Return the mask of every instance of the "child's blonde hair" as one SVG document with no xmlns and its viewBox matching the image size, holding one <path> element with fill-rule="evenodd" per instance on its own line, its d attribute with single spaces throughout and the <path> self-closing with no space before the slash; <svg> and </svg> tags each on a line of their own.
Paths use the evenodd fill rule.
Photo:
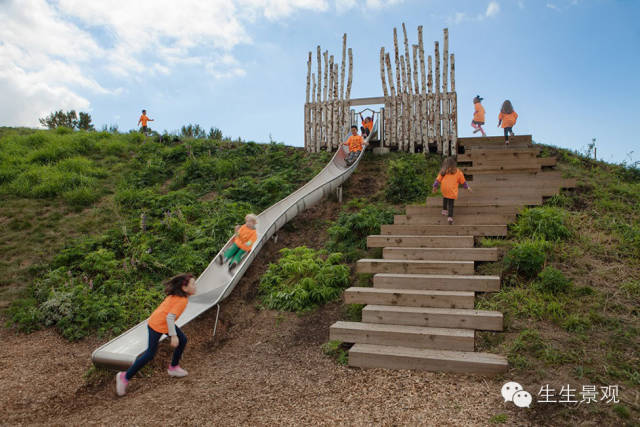
<svg viewBox="0 0 640 427">
<path fill-rule="evenodd" d="M 510 101 L 511 100 L 505 100 L 502 105 L 501 110 L 502 113 L 505 114 L 509 114 L 513 113 L 513 107 Z"/>
<path fill-rule="evenodd" d="M 451 156 L 449 157 L 448 157 L 444 160 L 440 171 L 440 175 L 453 174 L 455 174 L 457 170 L 457 163 L 455 157 Z"/>
<path fill-rule="evenodd" d="M 258 221 L 258 219 L 257 215 L 253 214 L 254 213 L 250 213 L 245 216 L 245 222 L 251 220 L 257 223 Z"/>
</svg>

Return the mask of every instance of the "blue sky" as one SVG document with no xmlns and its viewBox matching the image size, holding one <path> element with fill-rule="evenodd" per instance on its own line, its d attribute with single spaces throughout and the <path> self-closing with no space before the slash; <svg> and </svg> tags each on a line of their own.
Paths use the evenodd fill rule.
<svg viewBox="0 0 640 427">
<path fill-rule="evenodd" d="M 417 25 L 424 25 L 425 49 L 431 51 L 434 40 L 441 40 L 444 26 L 450 29 L 450 51 L 456 55 L 456 81 L 459 103 L 460 136 L 471 136 L 472 98 L 479 93 L 484 99 L 489 134 L 498 134 L 497 115 L 503 99 L 510 99 L 520 117 L 514 132 L 531 133 L 536 141 L 581 150 L 596 137 L 599 157 L 614 162 L 640 158 L 640 143 L 633 125 L 640 115 L 640 0 L 471 0 L 447 1 L 421 0 L 227 0 L 168 2 L 157 0 L 90 2 L 75 0 L 0 0 L 0 43 L 0 125 L 37 125 L 37 119 L 58 108 L 90 111 L 97 126 L 117 124 L 122 131 L 135 127 L 141 108 L 147 108 L 154 129 L 174 131 L 187 122 L 222 128 L 224 135 L 263 142 L 271 138 L 292 145 L 302 145 L 307 52 L 319 44 L 339 58 L 344 31 L 354 52 L 353 98 L 382 95 L 379 73 L 379 48 L 393 49 L 393 27 L 406 23 L 411 43 L 417 43 Z"/>
</svg>

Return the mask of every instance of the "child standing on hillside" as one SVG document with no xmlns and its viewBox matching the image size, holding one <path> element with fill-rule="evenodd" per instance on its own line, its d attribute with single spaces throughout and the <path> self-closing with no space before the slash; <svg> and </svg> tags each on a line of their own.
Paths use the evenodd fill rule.
<svg viewBox="0 0 640 427">
<path fill-rule="evenodd" d="M 470 125 L 475 129 L 473 132 L 474 134 L 480 131 L 483 137 L 487 136 L 481 126 L 485 124 L 485 111 L 480 102 L 484 99 L 478 95 L 473 99 L 474 105 L 474 112 L 473 119 Z"/>
<path fill-rule="evenodd" d="M 118 396 L 123 396 L 132 377 L 145 365 L 154 358 L 157 351 L 159 341 L 163 334 L 167 334 L 170 338 L 170 346 L 175 348 L 172 360 L 167 372 L 171 377 L 184 377 L 189 373 L 178 365 L 188 339 L 175 323 L 187 306 L 189 296 L 196 293 L 195 277 L 189 273 L 177 275 L 165 282 L 165 291 L 168 295 L 165 299 L 151 315 L 148 320 L 148 348 L 133 364 L 126 372 L 119 372 L 116 376 L 116 392 Z"/>
<path fill-rule="evenodd" d="M 449 157 L 444 160 L 441 170 L 433 184 L 433 192 L 435 193 L 440 183 L 443 197 L 443 206 L 442 215 L 444 216 L 448 215 L 448 223 L 453 225 L 453 215 L 454 201 L 458 196 L 458 188 L 459 184 L 471 192 L 471 189 L 465 180 L 463 173 L 457 168 L 457 164 L 454 157 Z"/>
<path fill-rule="evenodd" d="M 515 112 L 511 103 L 509 100 L 505 100 L 500 111 L 498 119 L 498 127 L 502 127 L 504 130 L 505 144 L 509 145 L 509 134 L 514 135 L 512 128 L 515 124 L 519 115 Z"/>
<path fill-rule="evenodd" d="M 257 215 L 250 213 L 245 216 L 245 224 L 241 226 L 237 224 L 235 228 L 234 240 L 231 246 L 224 252 L 223 256 L 218 257 L 218 262 L 221 266 L 227 261 L 229 261 L 229 273 L 232 273 L 233 271 L 240 262 L 243 256 L 250 251 L 252 246 L 257 241 L 257 233 L 256 229 L 257 221 Z"/>
<path fill-rule="evenodd" d="M 143 108 L 142 113 L 142 114 L 139 119 L 138 124 L 138 125 L 142 124 L 141 131 L 142 133 L 146 135 L 149 129 L 148 130 L 147 123 L 150 121 L 154 121 L 154 119 L 150 119 L 146 114 L 146 110 L 144 109 Z"/>
<path fill-rule="evenodd" d="M 349 148 L 349 153 L 346 158 L 347 167 L 352 165 L 358 157 L 363 148 L 363 143 L 366 148 L 366 144 L 361 135 L 358 135 L 358 131 L 357 126 L 353 125 L 351 128 L 351 135 L 343 145 L 347 145 Z"/>
</svg>

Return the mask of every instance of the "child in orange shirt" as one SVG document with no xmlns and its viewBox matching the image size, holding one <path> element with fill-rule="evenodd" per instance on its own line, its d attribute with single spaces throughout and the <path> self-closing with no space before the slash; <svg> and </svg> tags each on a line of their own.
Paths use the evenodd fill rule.
<svg viewBox="0 0 640 427">
<path fill-rule="evenodd" d="M 187 306 L 189 296 L 196 293 L 195 277 L 189 273 L 177 275 L 165 282 L 165 290 L 168 295 L 165 299 L 151 315 L 148 320 L 148 348 L 133 364 L 126 372 L 119 372 L 116 376 L 116 392 L 118 396 L 123 396 L 132 377 L 145 365 L 154 358 L 157 351 L 159 341 L 163 334 L 167 334 L 170 338 L 170 344 L 174 349 L 172 361 L 168 368 L 168 374 L 173 377 L 184 377 L 189 373 L 178 365 L 188 339 L 175 323 Z"/>
<path fill-rule="evenodd" d="M 509 100 L 505 100 L 502 106 L 501 111 L 499 115 L 498 127 L 502 127 L 504 130 L 505 144 L 509 145 L 509 135 L 514 136 L 512 129 L 516 122 L 519 115 L 515 112 L 511 103 Z"/>
<path fill-rule="evenodd" d="M 460 184 L 471 192 L 471 189 L 465 180 L 463 173 L 457 168 L 457 164 L 454 157 L 449 157 L 444 160 L 441 170 L 433 184 L 433 192 L 435 193 L 440 183 L 443 197 L 443 207 L 442 214 L 443 216 L 448 215 L 448 223 L 453 225 L 453 216 L 454 200 L 457 199 L 458 193 L 458 185 Z"/>
<path fill-rule="evenodd" d="M 224 252 L 223 256 L 218 258 L 218 263 L 221 265 L 230 260 L 229 265 L 229 273 L 232 273 L 243 257 L 247 253 L 251 250 L 252 245 L 256 242 L 257 238 L 256 223 L 257 225 L 257 215 L 249 213 L 245 217 L 245 224 L 241 226 L 237 224 L 235 228 L 234 240 L 231 246 Z"/>
<path fill-rule="evenodd" d="M 142 109 L 142 114 L 139 119 L 138 124 L 138 125 L 142 124 L 141 131 L 142 133 L 146 134 L 148 131 L 147 123 L 150 121 L 154 121 L 154 119 L 150 119 L 146 114 L 146 110 Z"/>
<path fill-rule="evenodd" d="M 369 117 L 369 116 L 363 119 L 362 114 L 361 112 L 360 115 L 362 125 L 360 129 L 361 129 L 361 133 L 364 137 L 368 137 L 370 134 L 373 128 L 373 116 Z"/>
<path fill-rule="evenodd" d="M 363 144 L 366 148 L 367 143 L 363 139 L 361 135 L 358 135 L 358 131 L 357 126 L 353 125 L 351 128 L 351 135 L 343 145 L 347 145 L 349 148 L 349 153 L 345 159 L 347 166 L 351 166 L 355 161 L 358 157 L 363 149 Z"/>
<path fill-rule="evenodd" d="M 474 112 L 473 119 L 470 125 L 475 129 L 473 132 L 474 134 L 480 131 L 483 137 L 487 136 L 481 126 L 485 124 L 485 111 L 480 102 L 484 99 L 478 95 L 473 99 L 474 105 Z"/>
</svg>

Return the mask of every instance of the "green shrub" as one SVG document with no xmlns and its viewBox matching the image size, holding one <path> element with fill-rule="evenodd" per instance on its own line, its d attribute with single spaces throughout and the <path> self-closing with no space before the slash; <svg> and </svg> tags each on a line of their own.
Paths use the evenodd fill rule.
<svg viewBox="0 0 640 427">
<path fill-rule="evenodd" d="M 528 239 L 518 243 L 506 254 L 504 260 L 507 268 L 520 274 L 528 278 L 533 278 L 541 271 L 546 261 L 548 252 L 552 246 L 549 242 L 540 239 L 536 240 Z"/>
<path fill-rule="evenodd" d="M 440 160 L 434 156 L 432 157 L 426 157 L 423 155 L 407 155 L 389 162 L 388 175 L 388 181 L 385 191 L 385 196 L 387 201 L 397 204 L 410 202 L 425 198 L 431 189 L 431 182 L 435 177 L 439 168 Z"/>
<path fill-rule="evenodd" d="M 259 286 L 259 295 L 262 305 L 267 308 L 288 311 L 303 312 L 339 298 L 344 288 L 349 285 L 349 269 L 345 264 L 340 264 L 342 256 L 339 252 L 327 256 L 325 251 L 317 251 L 303 246 L 292 249 L 285 248 L 280 251 L 281 257 L 277 263 L 270 264 L 268 269 L 261 279 Z"/>
<path fill-rule="evenodd" d="M 328 229 L 329 239 L 327 243 L 327 248 L 333 252 L 340 252 L 346 255 L 347 260 L 351 261 L 359 256 L 358 250 L 363 250 L 367 248 L 366 244 L 367 236 L 371 235 L 380 234 L 381 225 L 393 223 L 394 217 L 394 213 L 392 209 L 374 205 L 369 205 L 355 212 L 351 212 L 345 211 L 341 212 L 336 222 Z"/>
<path fill-rule="evenodd" d="M 334 340 L 335 341 L 330 341 L 322 345 L 322 350 L 324 354 L 331 357 L 335 360 L 340 364 L 346 366 L 348 363 L 348 349 L 345 344 L 340 341 Z"/>
<path fill-rule="evenodd" d="M 565 277 L 562 272 L 551 266 L 548 266 L 539 273 L 535 285 L 536 289 L 553 294 L 564 293 L 568 292 L 571 288 L 571 280 Z"/>
<path fill-rule="evenodd" d="M 557 207 L 545 207 L 526 208 L 519 217 L 517 221 L 512 228 L 517 236 L 523 238 L 537 238 L 549 241 L 555 241 L 565 239 L 571 236 L 571 232 L 567 226 L 567 211 Z"/>
<path fill-rule="evenodd" d="M 62 198 L 70 205 L 77 208 L 82 208 L 91 205 L 95 202 L 101 198 L 100 193 L 97 191 L 88 187 L 79 187 L 62 193 Z"/>
</svg>

